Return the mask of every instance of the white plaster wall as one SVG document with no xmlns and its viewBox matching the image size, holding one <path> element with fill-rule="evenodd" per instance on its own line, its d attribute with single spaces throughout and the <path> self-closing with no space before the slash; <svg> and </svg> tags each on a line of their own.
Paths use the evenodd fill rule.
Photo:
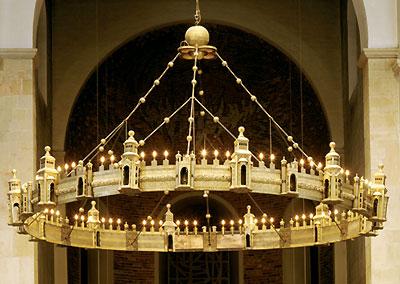
<svg viewBox="0 0 400 284">
<path fill-rule="evenodd" d="M 368 27 L 368 48 L 385 48 L 398 47 L 398 41 L 397 37 L 398 33 L 397 11 L 397 7 L 399 4 L 397 0 L 364 0 L 366 14 Z"/>
<path fill-rule="evenodd" d="M 33 24 L 35 4 L 36 0 L 0 0 L 0 48 L 32 48 L 33 30 Z"/>
</svg>

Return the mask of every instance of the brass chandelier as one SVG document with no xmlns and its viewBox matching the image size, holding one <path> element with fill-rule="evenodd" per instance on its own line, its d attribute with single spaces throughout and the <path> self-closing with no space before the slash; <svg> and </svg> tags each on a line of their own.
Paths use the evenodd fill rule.
<svg viewBox="0 0 400 284">
<path fill-rule="evenodd" d="M 27 234 L 34 240 L 75 247 L 135 251 L 210 251 L 291 248 L 332 243 L 364 236 L 376 236 L 386 220 L 388 197 L 382 164 L 370 181 L 359 176 L 350 177 L 350 172 L 341 167 L 340 156 L 335 150 L 335 142 L 330 143 L 330 150 L 325 157 L 325 164 L 315 162 L 269 113 L 259 100 L 244 84 L 217 51 L 216 47 L 209 45 L 209 32 L 200 24 L 201 18 L 198 1 L 196 1 L 195 25 L 188 29 L 176 55 L 124 120 L 113 130 L 85 157 L 76 164 L 65 165 L 63 170 L 56 162 L 47 145 L 34 181 L 22 184 L 13 169 L 8 191 L 9 225 L 18 227 L 18 233 Z M 283 136 L 294 159 L 288 162 L 284 157 L 275 165 L 276 158 L 271 152 L 269 164 L 265 164 L 263 154 L 257 157 L 249 149 L 249 140 L 244 134 L 246 129 L 240 125 L 236 136 L 195 96 L 199 61 L 218 59 L 253 102 L 264 112 L 268 119 Z M 178 221 L 174 219 L 172 206 L 168 204 L 163 218 L 157 221 L 151 213 L 141 224 L 129 224 L 118 218 L 106 217 L 96 208 L 96 203 L 93 199 L 117 194 L 140 195 L 149 192 L 164 192 L 164 196 L 173 191 L 202 192 L 206 201 L 214 191 L 248 195 L 260 213 L 257 219 L 249 204 L 241 220 L 220 220 L 220 226 L 210 226 L 210 215 L 208 207 L 204 210 L 207 224 L 200 224 L 195 220 Z M 97 170 L 92 163 L 93 159 L 103 152 L 111 139 L 127 126 L 128 121 L 162 80 L 167 71 L 173 67 L 178 58 L 193 61 L 191 86 L 191 96 L 144 138 L 137 142 L 134 131 L 128 131 L 120 161 L 116 161 L 113 151 L 109 150 L 109 162 L 103 156 Z M 175 164 L 171 163 L 168 152 L 164 151 L 164 158 L 160 164 L 157 158 L 157 152 L 153 152 L 153 161 L 148 165 L 139 150 L 155 132 L 168 123 L 184 106 L 189 106 L 187 150 L 175 155 Z M 206 150 L 201 151 L 201 157 L 196 157 L 196 148 L 194 136 L 195 104 L 234 139 L 233 152 L 227 152 L 224 158 L 215 150 L 212 164 L 208 163 Z M 279 195 L 284 197 L 301 198 L 319 203 L 311 214 L 301 213 L 288 220 L 277 220 L 267 215 L 252 197 L 251 193 Z M 78 201 L 91 200 L 91 209 L 85 212 L 82 206 L 72 220 L 62 216 L 56 206 Z M 299 152 L 303 158 L 297 161 L 294 152 Z"/>
</svg>

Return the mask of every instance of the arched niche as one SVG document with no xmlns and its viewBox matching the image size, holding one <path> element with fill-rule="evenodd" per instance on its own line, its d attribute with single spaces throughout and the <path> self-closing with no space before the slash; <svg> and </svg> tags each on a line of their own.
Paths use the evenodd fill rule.
<svg viewBox="0 0 400 284">
<path fill-rule="evenodd" d="M 177 1 L 158 1 L 150 3 L 133 1 L 121 2 L 100 2 L 97 7 L 97 18 L 94 3 L 79 3 L 79 10 L 76 2 L 71 3 L 57 2 L 53 8 L 56 16 L 53 35 L 54 57 L 58 64 L 54 68 L 53 103 L 53 112 L 58 114 L 57 120 L 53 120 L 54 146 L 57 150 L 63 150 L 68 117 L 76 97 L 87 79 L 99 63 L 103 61 L 117 48 L 122 46 L 133 38 L 152 30 L 159 29 L 175 23 L 185 23 L 186 28 L 192 21 L 190 19 L 193 12 L 193 3 Z M 339 147 L 343 147 L 342 120 L 342 104 L 340 71 L 340 20 L 338 3 L 334 1 L 322 2 L 316 1 L 311 4 L 298 7 L 288 0 L 282 1 L 258 1 L 246 2 L 232 1 L 227 4 L 206 0 L 202 4 L 204 24 L 215 23 L 236 28 L 258 36 L 275 46 L 300 66 L 322 102 L 322 109 L 326 114 L 331 132 Z M 299 11 L 302 11 L 302 24 L 303 30 L 301 36 L 299 30 Z M 211 34 L 212 43 L 217 34 Z M 175 47 L 183 37 L 182 33 L 179 41 L 175 42 Z M 61 28 L 68 25 L 68 29 Z M 84 25 L 85 29 L 79 28 Z M 315 29 L 316 24 L 319 28 Z"/>
<path fill-rule="evenodd" d="M 186 25 L 179 24 L 152 31 L 134 39 L 112 53 L 89 78 L 81 90 L 70 115 L 65 144 L 66 160 L 76 160 L 85 155 L 97 142 L 98 138 L 103 137 L 126 116 L 170 60 L 167 55 L 176 55 L 176 43 L 180 40 L 186 29 Z M 303 97 L 303 118 L 304 130 L 303 141 L 305 150 L 315 158 L 321 160 L 331 139 L 327 120 L 321 103 L 315 90 L 293 61 L 279 50 L 262 39 L 254 35 L 232 27 L 211 24 L 207 26 L 214 37 L 214 41 L 231 66 L 257 96 L 259 100 L 278 122 L 297 139 L 301 139 L 301 93 Z M 199 84 L 206 94 L 202 97 L 197 96 L 233 133 L 237 132 L 237 127 L 243 124 L 246 128 L 246 135 L 250 140 L 250 149 L 256 153 L 267 150 L 269 133 L 268 118 L 236 84 L 229 72 L 223 68 L 218 60 L 200 62 L 200 67 L 204 73 L 198 78 Z M 147 135 L 189 97 L 192 62 L 178 59 L 172 69 L 165 75 L 160 84 L 132 117 L 127 126 L 135 131 L 139 140 Z M 187 148 L 184 138 L 187 134 L 187 108 L 183 108 L 170 122 L 151 137 L 141 149 L 148 152 L 155 150 L 162 153 L 166 149 L 172 154 Z M 199 117 L 199 108 L 196 104 L 196 144 L 216 148 L 222 153 L 233 148 L 233 141 L 227 133 L 207 116 Z M 272 134 L 272 148 L 277 157 L 290 156 L 285 143 L 274 128 Z M 119 135 L 119 141 L 114 142 L 116 155 L 121 154 L 124 135 Z"/>
</svg>

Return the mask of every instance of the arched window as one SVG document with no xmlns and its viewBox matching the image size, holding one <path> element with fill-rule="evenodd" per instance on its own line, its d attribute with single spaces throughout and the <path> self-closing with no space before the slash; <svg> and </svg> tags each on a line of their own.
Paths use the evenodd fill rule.
<svg viewBox="0 0 400 284">
<path fill-rule="evenodd" d="M 54 182 L 50 183 L 50 200 L 51 202 L 55 202 L 55 194 L 54 183 L 52 183 Z"/>
<path fill-rule="evenodd" d="M 180 172 L 180 184 L 183 185 L 187 185 L 188 183 L 188 169 L 185 167 L 183 167 Z"/>
<path fill-rule="evenodd" d="M 329 198 L 329 180 L 327 179 L 325 179 L 324 184 L 324 198 Z"/>
<path fill-rule="evenodd" d="M 291 174 L 290 177 L 289 183 L 290 187 L 289 186 L 290 190 L 290 191 L 295 192 L 297 191 L 296 178 L 295 174 Z"/>
<path fill-rule="evenodd" d="M 127 166 L 124 166 L 123 171 L 123 185 L 128 185 L 129 183 L 129 166 L 125 165 Z"/>
<path fill-rule="evenodd" d="M 77 195 L 79 196 L 83 195 L 83 178 L 81 177 L 79 177 L 78 182 L 78 187 L 77 185 L 78 190 Z"/>
<path fill-rule="evenodd" d="M 246 185 L 246 174 L 247 170 L 246 165 L 242 165 L 241 168 L 241 185 Z"/>
<path fill-rule="evenodd" d="M 316 226 L 314 229 L 314 241 L 317 242 L 318 242 L 318 229 Z"/>
<path fill-rule="evenodd" d="M 373 216 L 377 216 L 378 214 L 377 215 L 378 211 L 377 213 L 378 209 L 378 199 L 374 199 L 373 206 Z"/>
<path fill-rule="evenodd" d="M 15 222 L 19 221 L 20 217 L 19 219 L 19 205 L 18 203 L 14 203 L 13 205 L 12 212 L 12 216 L 13 222 Z"/>
<path fill-rule="evenodd" d="M 173 251 L 173 237 L 172 235 L 168 235 L 168 251 Z"/>
<path fill-rule="evenodd" d="M 97 231 L 96 234 L 96 246 L 100 247 L 101 244 L 100 239 L 100 231 Z"/>
<path fill-rule="evenodd" d="M 251 247 L 250 236 L 250 234 L 246 234 L 246 247 Z"/>
<path fill-rule="evenodd" d="M 40 183 L 37 183 L 38 195 L 38 201 L 42 200 L 41 199 L 41 190 Z"/>
</svg>

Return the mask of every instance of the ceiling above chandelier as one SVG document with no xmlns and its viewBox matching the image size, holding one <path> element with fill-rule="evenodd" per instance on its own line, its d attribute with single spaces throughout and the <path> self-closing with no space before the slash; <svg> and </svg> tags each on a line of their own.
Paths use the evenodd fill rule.
<svg viewBox="0 0 400 284">
<path fill-rule="evenodd" d="M 178 48 L 178 52 L 124 120 L 116 127 L 89 153 L 76 164 L 65 165 L 63 170 L 56 162 L 47 146 L 34 182 L 21 183 L 13 169 L 9 183 L 8 201 L 9 211 L 9 225 L 18 227 L 18 233 L 29 234 L 34 240 L 85 248 L 142 251 L 204 251 L 289 248 L 332 243 L 364 236 L 376 236 L 386 220 L 388 198 L 382 164 L 370 181 L 358 176 L 350 177 L 350 172 L 341 167 L 340 155 L 335 151 L 335 142 L 330 143 L 330 150 L 325 157 L 325 164 L 315 162 L 296 141 L 269 113 L 266 108 L 246 86 L 217 51 L 216 47 L 209 44 L 209 34 L 206 28 L 200 25 L 201 17 L 198 1 L 196 1 L 195 25 L 186 30 L 185 39 Z M 219 60 L 247 96 L 265 115 L 268 122 L 279 132 L 293 158 L 289 161 L 282 157 L 279 162 L 270 149 L 269 162 L 265 163 L 263 153 L 257 156 L 249 150 L 249 140 L 245 135 L 245 127 L 239 126 L 236 135 L 224 125 L 224 119 L 214 115 L 196 96 L 199 60 Z M 129 224 L 118 218 L 106 217 L 96 208 L 95 198 L 120 194 L 127 195 L 141 195 L 150 192 L 164 192 L 163 198 L 171 191 L 202 192 L 206 204 L 204 213 L 207 223 L 199 224 L 197 220 L 174 220 L 172 205 L 167 204 L 164 218 L 157 220 L 152 215 L 156 207 L 141 224 Z M 159 84 L 169 69 L 173 68 L 178 59 L 193 61 L 190 97 L 169 115 L 163 119 L 157 127 L 142 139 L 136 140 L 134 131 L 127 129 L 128 121 Z M 152 153 L 153 160 L 148 165 L 140 149 L 161 127 L 172 122 L 175 115 L 185 107 L 189 107 L 187 147 L 173 157 L 166 150 L 160 164 L 157 152 Z M 196 148 L 195 130 L 196 108 L 201 109 L 201 114 L 210 116 L 212 120 L 231 136 L 233 141 L 233 152 L 219 153 L 216 149 L 210 164 L 207 151 Z M 219 226 L 211 226 L 208 197 L 216 191 L 248 195 L 259 213 L 258 217 L 253 213 L 250 204 L 240 220 L 220 220 Z M 307 214 L 303 212 L 288 220 L 276 220 L 265 212 L 252 197 L 252 193 L 276 195 L 286 198 L 301 198 L 317 202 L 314 212 Z M 110 160 L 101 157 L 99 167 L 91 162 L 105 150 L 109 142 L 120 132 L 125 132 L 124 152 L 118 162 L 111 148 L 108 152 Z M 72 220 L 61 215 L 56 206 L 78 201 L 83 204 Z M 83 206 L 91 199 L 91 209 L 85 212 Z M 295 155 L 302 157 L 298 162 Z"/>
</svg>

